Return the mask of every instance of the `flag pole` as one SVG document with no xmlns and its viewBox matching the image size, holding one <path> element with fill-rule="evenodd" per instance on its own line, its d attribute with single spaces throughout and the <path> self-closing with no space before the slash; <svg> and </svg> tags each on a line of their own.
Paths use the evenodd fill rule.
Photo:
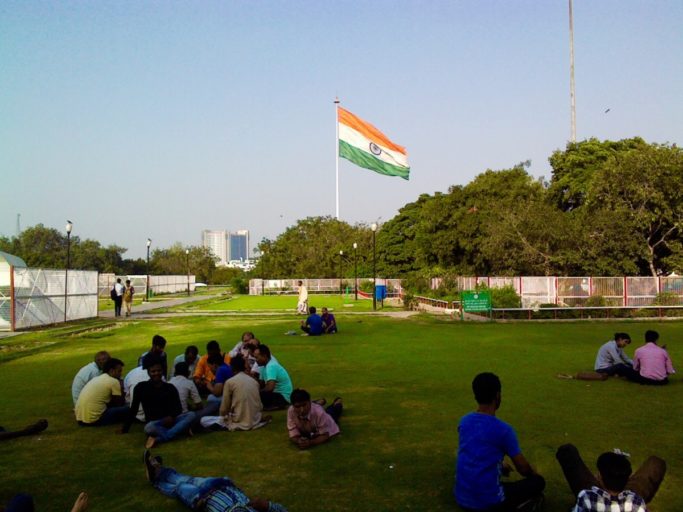
<svg viewBox="0 0 683 512">
<path fill-rule="evenodd" d="M 339 205 L 340 201 L 339 186 L 339 127 L 338 106 L 340 102 L 337 96 L 334 101 L 335 107 L 336 129 L 335 152 L 336 174 L 336 219 L 339 220 L 340 218 L 340 210 Z"/>
</svg>

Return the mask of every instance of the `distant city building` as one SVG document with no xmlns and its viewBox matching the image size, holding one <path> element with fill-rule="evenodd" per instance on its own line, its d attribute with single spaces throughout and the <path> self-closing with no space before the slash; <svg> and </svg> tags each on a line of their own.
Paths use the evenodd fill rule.
<svg viewBox="0 0 683 512">
<path fill-rule="evenodd" d="M 225 230 L 202 230 L 202 243 L 203 247 L 208 248 L 215 257 L 220 258 L 216 265 L 223 266 L 227 266 L 229 258 L 228 255 L 228 232 Z"/>
<path fill-rule="evenodd" d="M 229 233 L 229 261 L 245 261 L 249 259 L 249 230 L 239 230 L 235 233 Z"/>
</svg>

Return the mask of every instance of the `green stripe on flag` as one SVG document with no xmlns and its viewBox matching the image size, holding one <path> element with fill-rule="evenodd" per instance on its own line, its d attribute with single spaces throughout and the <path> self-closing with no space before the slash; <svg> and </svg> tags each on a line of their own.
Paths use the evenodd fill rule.
<svg viewBox="0 0 683 512">
<path fill-rule="evenodd" d="M 370 154 L 355 147 L 340 139 L 339 144 L 339 156 L 346 159 L 359 166 L 376 172 L 380 174 L 391 176 L 398 176 L 406 180 L 409 179 L 410 168 L 403 167 L 390 164 L 379 159 Z"/>
</svg>

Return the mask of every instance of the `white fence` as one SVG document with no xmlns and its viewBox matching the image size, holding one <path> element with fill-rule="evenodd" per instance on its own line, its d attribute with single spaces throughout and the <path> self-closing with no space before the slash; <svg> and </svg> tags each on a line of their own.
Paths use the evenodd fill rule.
<svg viewBox="0 0 683 512">
<path fill-rule="evenodd" d="M 563 307 L 585 307 L 590 297 L 604 297 L 606 306 L 618 306 L 635 307 L 652 305 L 659 294 L 666 293 L 673 306 L 677 303 L 683 305 L 683 276 L 653 277 L 569 277 L 547 276 L 485 277 L 456 277 L 458 290 L 471 290 L 483 285 L 489 288 L 500 288 L 506 286 L 512 286 L 521 298 L 521 307 L 528 308 L 543 304 L 553 304 Z M 438 289 L 442 278 L 433 278 L 431 282 L 432 289 Z"/>
<path fill-rule="evenodd" d="M 253 279 L 249 280 L 249 295 L 256 295 L 289 294 L 298 294 L 298 281 L 301 280 L 307 288 L 308 292 L 312 294 L 327 294 L 340 293 L 340 289 L 347 293 L 354 293 L 354 278 L 345 278 L 342 280 L 338 279 Z M 401 296 L 403 292 L 400 279 L 378 279 L 376 283 L 378 286 L 383 285 L 387 286 L 387 297 L 394 297 Z M 373 283 L 372 278 L 357 278 L 357 285 L 360 291 L 362 283 Z"/>
<path fill-rule="evenodd" d="M 99 284 L 98 288 L 100 297 L 108 297 L 118 277 L 124 284 L 127 279 L 131 280 L 131 284 L 135 289 L 136 296 L 146 296 L 147 279 L 146 275 L 117 275 L 109 273 L 109 274 L 99 274 Z M 186 292 L 188 288 L 188 275 L 171 275 L 169 276 L 149 275 L 150 289 L 153 294 L 162 294 Z M 189 275 L 189 282 L 190 292 L 195 291 L 195 285 L 196 279 L 194 275 Z"/>
<path fill-rule="evenodd" d="M 74 320 L 94 317 L 98 316 L 98 273 L 94 271 L 84 271 L 70 270 L 65 276 L 66 270 L 57 270 L 9 267 L 0 278 L 0 330 L 16 330 L 52 324 Z M 65 285 L 67 294 L 65 301 Z"/>
</svg>

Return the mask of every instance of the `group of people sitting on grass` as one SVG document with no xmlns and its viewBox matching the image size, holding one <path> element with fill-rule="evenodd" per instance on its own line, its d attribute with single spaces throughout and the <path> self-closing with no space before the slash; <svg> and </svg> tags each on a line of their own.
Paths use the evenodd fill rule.
<svg viewBox="0 0 683 512">
<path fill-rule="evenodd" d="M 94 362 L 85 366 L 77 373 L 72 386 L 72 396 L 77 422 L 83 426 L 97 426 L 123 422 L 121 433 L 127 433 L 135 422 L 144 423 L 148 449 L 160 442 L 167 442 L 181 435 L 203 430 L 253 430 L 269 424 L 271 418 L 261 412 L 289 408 L 288 427 L 290 435 L 302 449 L 339 433 L 337 425 L 342 409 L 341 399 L 336 399 L 325 412 L 318 403 L 312 404 L 306 390 L 294 390 L 289 374 L 270 351 L 269 347 L 257 340 L 252 332 L 245 332 L 240 340 L 230 352 L 223 353 L 218 342 L 213 340 L 206 345 L 206 354 L 200 356 L 197 346 L 188 346 L 183 353 L 176 357 L 170 380 L 167 368 L 166 341 L 160 334 L 153 337 L 151 348 L 140 356 L 137 366 L 121 379 L 124 363 L 103 351 L 96 354 Z M 310 419 L 300 424 L 296 423 L 299 417 Z"/>
<path fill-rule="evenodd" d="M 306 319 L 301 321 L 301 330 L 304 331 L 304 335 L 317 336 L 324 334 L 334 334 L 338 332 L 337 322 L 334 315 L 325 307 L 322 308 L 322 315 L 318 315 L 316 307 L 311 306 L 309 309 L 309 315 Z"/>
<path fill-rule="evenodd" d="M 462 417 L 458 426 L 459 438 L 455 484 L 453 491 L 457 502 L 465 511 L 510 512 L 534 512 L 542 509 L 545 480 L 533 467 L 522 453 L 515 430 L 508 424 L 495 417 L 502 400 L 502 387 L 499 378 L 494 373 L 482 373 L 473 378 L 472 387 L 478 407 L 476 411 Z M 650 456 L 634 474 L 627 455 L 618 450 L 604 453 L 597 458 L 598 477 L 594 476 L 582 460 L 576 447 L 570 444 L 559 446 L 556 456 L 576 501 L 573 512 L 646 512 L 646 503 L 652 500 L 664 477 L 666 465 L 662 458 Z M 515 481 L 503 481 L 502 477 L 510 474 L 513 467 L 523 477 Z M 512 462 L 512 466 L 505 462 L 506 455 Z"/>
<path fill-rule="evenodd" d="M 675 370 L 665 346 L 658 346 L 659 335 L 657 331 L 649 330 L 644 334 L 645 343 L 635 351 L 633 360 L 625 354 L 624 348 L 631 343 L 631 338 L 628 333 L 620 332 L 615 333 L 613 339 L 605 343 L 599 348 L 596 358 L 593 372 L 580 372 L 576 374 L 558 373 L 559 378 L 586 380 L 606 380 L 610 377 L 615 376 L 624 377 L 630 381 L 646 385 L 665 385 L 669 383 L 668 376 L 674 374 Z"/>
</svg>

